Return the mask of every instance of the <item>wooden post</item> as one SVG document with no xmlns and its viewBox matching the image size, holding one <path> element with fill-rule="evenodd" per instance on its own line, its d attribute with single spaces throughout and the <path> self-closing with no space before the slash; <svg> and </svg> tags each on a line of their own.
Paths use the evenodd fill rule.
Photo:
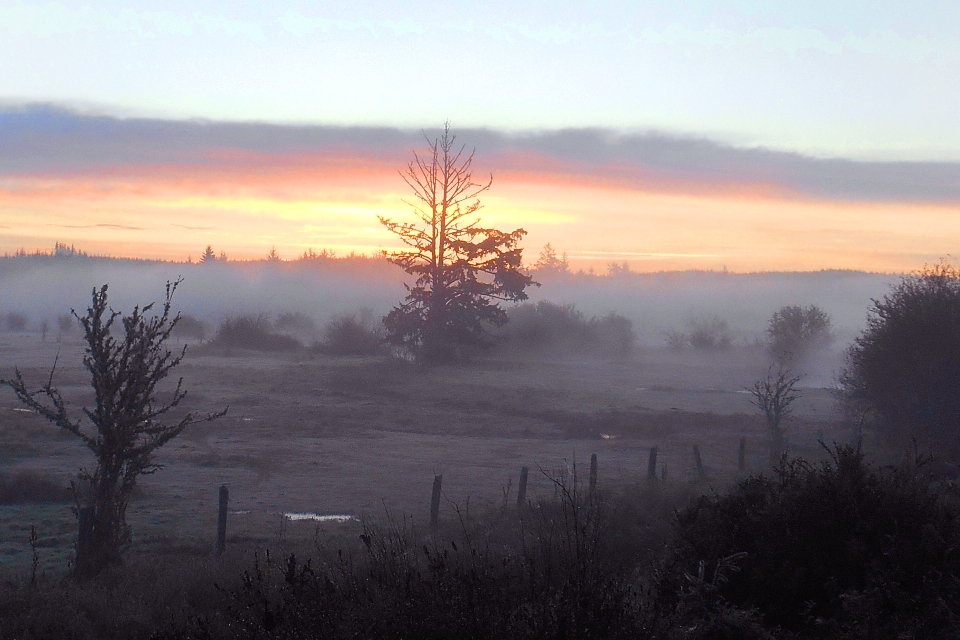
<svg viewBox="0 0 960 640">
<path fill-rule="evenodd" d="M 739 444 L 738 461 L 738 470 L 741 474 L 746 470 L 746 437 L 741 437 Z"/>
<path fill-rule="evenodd" d="M 442 475 L 435 475 L 433 486 L 430 515 L 430 523 L 431 527 L 436 527 L 438 523 L 442 484 Z"/>
<path fill-rule="evenodd" d="M 648 473 L 647 475 L 649 480 L 656 480 L 656 467 L 658 452 L 658 448 L 655 446 L 650 448 L 648 464 Z"/>
<path fill-rule="evenodd" d="M 693 450 L 694 458 L 698 476 L 699 478 L 703 478 L 704 472 L 702 460 L 700 452 L 698 445 L 693 445 Z"/>
<path fill-rule="evenodd" d="M 525 466 L 522 466 L 519 479 L 517 501 L 517 507 L 520 508 L 525 504 L 529 469 Z"/>
<path fill-rule="evenodd" d="M 225 547 L 228 503 L 229 499 L 229 491 L 227 485 L 221 485 L 219 492 L 219 507 L 217 531 L 217 541 L 216 550 L 218 555 L 223 553 Z"/>
<path fill-rule="evenodd" d="M 85 557 L 89 555 L 92 542 L 92 526 L 91 509 L 87 507 L 81 507 L 78 511 L 78 532 L 77 555 L 82 555 Z"/>
<path fill-rule="evenodd" d="M 594 452 L 591 457 L 589 483 L 589 501 L 593 501 L 596 489 L 598 472 L 598 461 L 597 456 Z"/>
</svg>

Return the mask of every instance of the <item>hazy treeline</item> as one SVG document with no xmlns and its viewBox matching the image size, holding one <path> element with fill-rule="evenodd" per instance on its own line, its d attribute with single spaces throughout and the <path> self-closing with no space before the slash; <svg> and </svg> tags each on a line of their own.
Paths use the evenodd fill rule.
<svg viewBox="0 0 960 640">
<path fill-rule="evenodd" d="M 333 318 L 358 314 L 380 317 L 404 297 L 404 273 L 381 257 L 350 256 L 336 257 L 326 253 L 309 254 L 296 260 L 225 261 L 182 263 L 93 257 L 70 251 L 55 254 L 26 254 L 0 258 L 0 316 L 14 316 L 26 324 L 18 330 L 3 323 L 2 330 L 39 331 L 43 320 L 55 331 L 57 317 L 72 309 L 85 310 L 92 288 L 108 282 L 112 305 L 123 311 L 144 302 L 144 292 L 161 291 L 165 281 L 184 277 L 177 304 L 179 310 L 210 325 L 212 331 L 226 319 L 242 315 L 262 316 L 273 321 L 283 314 L 301 313 L 323 326 Z M 862 329 L 871 299 L 882 295 L 898 276 L 850 271 L 739 274 L 701 271 L 642 273 L 620 270 L 603 275 L 534 273 L 542 286 L 529 289 L 531 303 L 546 301 L 560 305 L 573 305 L 587 317 L 617 314 L 631 320 L 638 345 L 666 346 L 670 333 L 693 332 L 704 326 L 723 326 L 729 344 L 750 344 L 762 340 L 771 315 L 784 305 L 817 305 L 831 317 L 840 348 Z"/>
</svg>

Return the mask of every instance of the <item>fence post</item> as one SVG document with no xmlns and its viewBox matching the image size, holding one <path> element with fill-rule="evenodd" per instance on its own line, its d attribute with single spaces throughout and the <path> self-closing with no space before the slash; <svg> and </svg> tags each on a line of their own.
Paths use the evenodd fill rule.
<svg viewBox="0 0 960 640">
<path fill-rule="evenodd" d="M 703 478 L 704 472 L 702 460 L 700 452 L 698 445 L 693 445 L 693 450 L 694 458 L 698 476 L 699 478 Z"/>
<path fill-rule="evenodd" d="M 225 547 L 228 503 L 229 499 L 229 491 L 227 485 L 221 485 L 219 492 L 219 507 L 217 531 L 217 541 L 216 550 L 218 555 L 223 553 Z"/>
<path fill-rule="evenodd" d="M 738 470 L 741 474 L 746 470 L 746 437 L 741 437 L 739 444 L 738 461 Z"/>
<path fill-rule="evenodd" d="M 656 480 L 656 467 L 658 452 L 658 448 L 655 446 L 650 448 L 648 464 L 648 473 L 647 475 L 649 480 Z"/>
<path fill-rule="evenodd" d="M 77 555 L 86 557 L 90 554 L 92 539 L 92 524 L 91 509 L 87 507 L 81 507 L 78 511 L 78 530 Z"/>
<path fill-rule="evenodd" d="M 438 523 L 442 484 L 442 474 L 440 475 L 435 475 L 433 486 L 432 495 L 430 514 L 430 523 L 431 527 L 436 527 Z"/>
<path fill-rule="evenodd" d="M 593 501 L 596 489 L 598 472 L 598 463 L 597 454 L 593 453 L 591 456 L 589 483 L 589 499 L 591 503 Z"/>
<path fill-rule="evenodd" d="M 520 508 L 524 505 L 526 498 L 526 493 L 529 469 L 525 466 L 522 466 L 519 479 L 517 501 L 517 507 Z"/>
</svg>

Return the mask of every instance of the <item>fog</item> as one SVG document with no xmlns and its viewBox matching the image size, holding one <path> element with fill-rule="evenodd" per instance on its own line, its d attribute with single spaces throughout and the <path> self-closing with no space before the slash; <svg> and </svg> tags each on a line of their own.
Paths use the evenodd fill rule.
<svg viewBox="0 0 960 640">
<path fill-rule="evenodd" d="M 127 312 L 135 305 L 162 300 L 165 282 L 183 278 L 175 299 L 175 309 L 204 321 L 213 329 L 226 318 L 241 315 L 261 315 L 272 320 L 284 313 L 303 313 L 321 326 L 334 317 L 352 314 L 380 317 L 405 296 L 403 271 L 379 259 L 351 258 L 304 262 L 243 262 L 196 264 L 117 260 L 81 257 L 22 256 L 0 260 L 0 315 L 15 313 L 26 316 L 28 330 L 39 330 L 40 321 L 51 321 L 72 308 L 82 312 L 89 303 L 92 289 L 108 283 L 110 302 L 115 309 Z M 586 315 L 620 314 L 631 320 L 638 345 L 652 347 L 665 346 L 667 332 L 686 331 L 698 322 L 718 320 L 726 323 L 732 344 L 750 345 L 761 341 L 772 313 L 784 305 L 818 305 L 831 316 L 838 349 L 849 343 L 864 325 L 871 298 L 880 297 L 898 280 L 897 276 L 847 271 L 739 274 L 712 272 L 629 273 L 615 277 L 580 275 L 540 278 L 542 286 L 529 289 L 531 302 L 546 301 L 562 305 L 573 304 Z"/>
</svg>

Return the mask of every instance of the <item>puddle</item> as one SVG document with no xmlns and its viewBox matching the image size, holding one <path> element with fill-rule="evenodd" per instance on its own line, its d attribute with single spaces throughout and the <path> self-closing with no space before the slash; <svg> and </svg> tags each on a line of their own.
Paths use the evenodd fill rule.
<svg viewBox="0 0 960 640">
<path fill-rule="evenodd" d="M 230 511 L 229 513 L 233 515 L 246 515 L 250 513 L 250 510 L 236 510 L 234 511 Z"/>
<path fill-rule="evenodd" d="M 354 515 L 341 514 L 323 515 L 310 512 L 284 512 L 284 517 L 292 521 L 305 521 L 328 522 L 341 523 L 358 520 Z"/>
</svg>

